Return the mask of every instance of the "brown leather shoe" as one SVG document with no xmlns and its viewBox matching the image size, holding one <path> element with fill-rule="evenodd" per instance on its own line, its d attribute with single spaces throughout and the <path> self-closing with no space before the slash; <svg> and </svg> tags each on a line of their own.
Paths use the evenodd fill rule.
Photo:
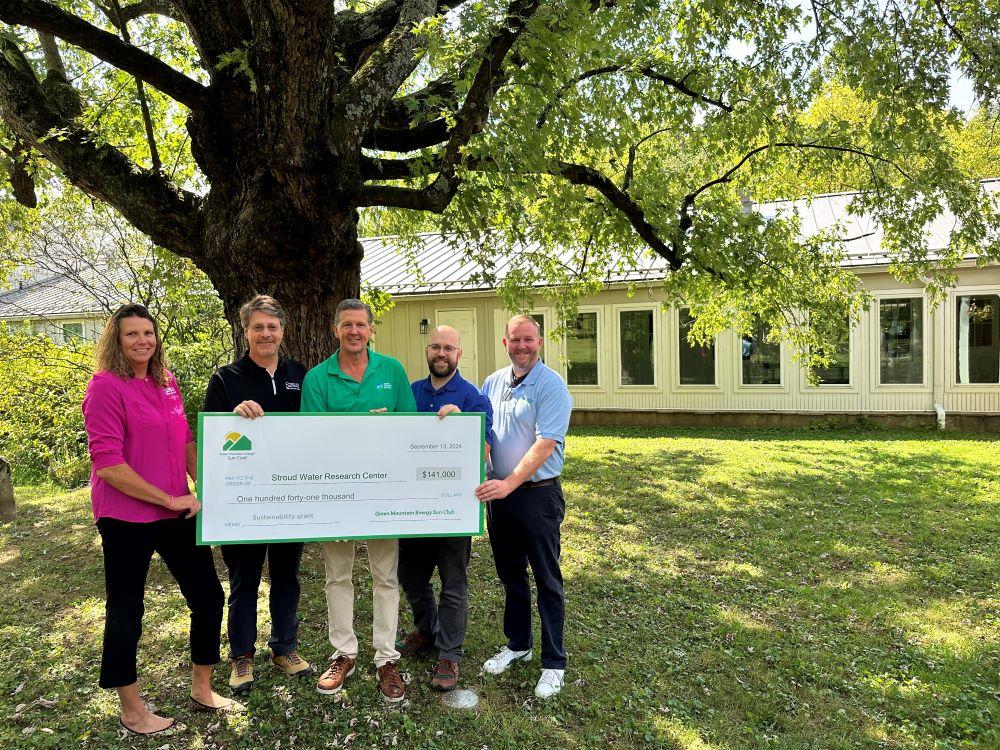
<svg viewBox="0 0 1000 750">
<path fill-rule="evenodd" d="M 455 689 L 458 685 L 458 680 L 459 666 L 457 662 L 445 659 L 440 659 L 437 663 L 430 685 L 432 689 L 443 691 L 450 691 Z"/>
<path fill-rule="evenodd" d="M 397 650 L 402 656 L 412 658 L 426 655 L 430 652 L 434 645 L 433 640 L 418 630 L 414 629 L 401 640 L 397 641 L 395 645 Z"/>
<path fill-rule="evenodd" d="M 379 688 L 384 700 L 390 703 L 396 703 L 402 701 L 405 695 L 405 685 L 399 671 L 397 662 L 388 662 L 382 666 L 377 668 L 377 672 L 379 684 Z"/>
<path fill-rule="evenodd" d="M 334 660 L 326 671 L 320 677 L 317 684 L 317 691 L 322 694 L 335 694 L 341 690 L 346 679 L 354 673 L 355 669 L 355 659 L 342 655 Z"/>
</svg>

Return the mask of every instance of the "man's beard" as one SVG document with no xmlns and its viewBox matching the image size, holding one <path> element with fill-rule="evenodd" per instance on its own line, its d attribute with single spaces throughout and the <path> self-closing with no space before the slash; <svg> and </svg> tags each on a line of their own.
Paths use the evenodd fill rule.
<svg viewBox="0 0 1000 750">
<path fill-rule="evenodd" d="M 457 370 L 457 363 L 453 365 L 449 360 L 433 360 L 429 365 L 429 370 L 432 375 L 441 378 L 449 376 Z M 443 367 L 445 369 L 442 373 L 439 369 Z"/>
</svg>

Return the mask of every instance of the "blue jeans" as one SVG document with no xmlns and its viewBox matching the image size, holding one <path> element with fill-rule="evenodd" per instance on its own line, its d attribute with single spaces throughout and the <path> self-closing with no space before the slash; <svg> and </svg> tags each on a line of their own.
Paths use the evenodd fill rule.
<svg viewBox="0 0 1000 750">
<path fill-rule="evenodd" d="M 543 668 L 565 669 L 566 655 L 563 639 L 565 599 L 559 560 L 560 554 L 560 526 L 565 514 L 565 504 L 560 484 L 557 479 L 555 484 L 536 488 L 520 488 L 505 498 L 488 503 L 487 513 L 488 529 L 497 572 L 505 591 L 504 630 L 510 650 L 525 651 L 532 647 L 531 589 L 528 574 L 530 565 L 537 590 L 537 601 L 541 627 L 541 662 Z"/>
<path fill-rule="evenodd" d="M 222 555 L 229 571 L 230 593 L 228 604 L 228 630 L 231 658 L 254 653 L 257 634 L 257 598 L 265 557 L 268 561 L 270 585 L 269 601 L 272 625 L 268 645 L 274 655 L 283 655 L 295 650 L 298 624 L 297 610 L 300 594 L 298 572 L 304 543 L 272 543 L 268 544 L 248 544 L 222 545 Z"/>
</svg>

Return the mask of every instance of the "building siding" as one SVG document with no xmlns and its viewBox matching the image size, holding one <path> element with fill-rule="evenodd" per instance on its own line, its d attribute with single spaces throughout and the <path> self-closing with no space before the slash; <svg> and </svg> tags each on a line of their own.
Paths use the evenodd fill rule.
<svg viewBox="0 0 1000 750">
<path fill-rule="evenodd" d="M 793 358 L 789 345 L 781 345 L 781 384 L 776 386 L 742 386 L 740 338 L 733 330 L 722 333 L 716 341 L 716 384 L 712 386 L 684 386 L 679 383 L 678 346 L 678 310 L 664 307 L 644 291 L 630 298 L 624 288 L 608 289 L 580 303 L 580 312 L 597 313 L 598 386 L 570 386 L 576 409 L 698 412 L 751 411 L 828 414 L 846 413 L 933 414 L 937 402 L 949 413 L 991 414 L 1000 412 L 1000 385 L 959 385 L 954 382 L 953 340 L 955 296 L 968 293 L 1000 293 L 1000 268 L 961 268 L 958 284 L 945 301 L 933 308 L 921 285 L 902 286 L 885 271 L 862 274 L 862 283 L 875 298 L 851 333 L 850 385 L 810 386 L 803 369 Z M 466 309 L 475 310 L 478 366 L 475 378 L 480 384 L 488 374 L 509 362 L 500 340 L 509 314 L 491 292 L 398 296 L 394 307 L 380 319 L 375 347 L 400 359 L 413 379 L 425 376 L 424 341 L 418 330 L 422 318 L 433 328 L 441 310 Z M 923 299 L 924 331 L 924 383 L 910 385 L 879 385 L 878 308 L 880 298 L 917 297 Z M 654 384 L 650 386 L 621 386 L 618 317 L 623 310 L 650 309 L 653 317 Z M 566 377 L 566 342 L 546 337 L 543 352 L 546 362 Z M 547 331 L 556 327 L 554 309 L 539 296 L 532 312 L 543 315 Z"/>
</svg>

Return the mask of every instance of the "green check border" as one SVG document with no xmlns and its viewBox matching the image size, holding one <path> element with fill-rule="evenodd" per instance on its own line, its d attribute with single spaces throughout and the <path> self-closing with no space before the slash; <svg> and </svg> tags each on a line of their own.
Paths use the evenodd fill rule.
<svg viewBox="0 0 1000 750">
<path fill-rule="evenodd" d="M 202 529 L 203 512 L 197 513 L 197 544 L 203 546 L 211 545 L 254 544 L 360 540 L 369 539 L 481 536 L 485 533 L 485 506 L 481 503 L 480 508 L 478 533 L 438 533 L 348 536 L 280 539 L 221 541 L 204 540 Z M 233 412 L 199 412 L 197 427 L 197 497 L 204 506 L 203 477 L 204 455 L 203 427 L 205 418 L 219 416 L 230 417 L 234 416 Z M 357 412 L 269 412 L 267 416 L 301 417 L 322 416 L 342 416 L 380 418 L 387 415 L 383 413 Z M 447 416 L 449 419 L 460 417 L 471 417 L 480 419 L 480 456 L 485 450 L 485 412 L 461 412 Z M 417 416 L 425 418 L 433 414 L 429 412 L 389 412 L 390 416 Z M 480 483 L 485 482 L 485 464 L 481 461 L 480 472 Z"/>
</svg>

